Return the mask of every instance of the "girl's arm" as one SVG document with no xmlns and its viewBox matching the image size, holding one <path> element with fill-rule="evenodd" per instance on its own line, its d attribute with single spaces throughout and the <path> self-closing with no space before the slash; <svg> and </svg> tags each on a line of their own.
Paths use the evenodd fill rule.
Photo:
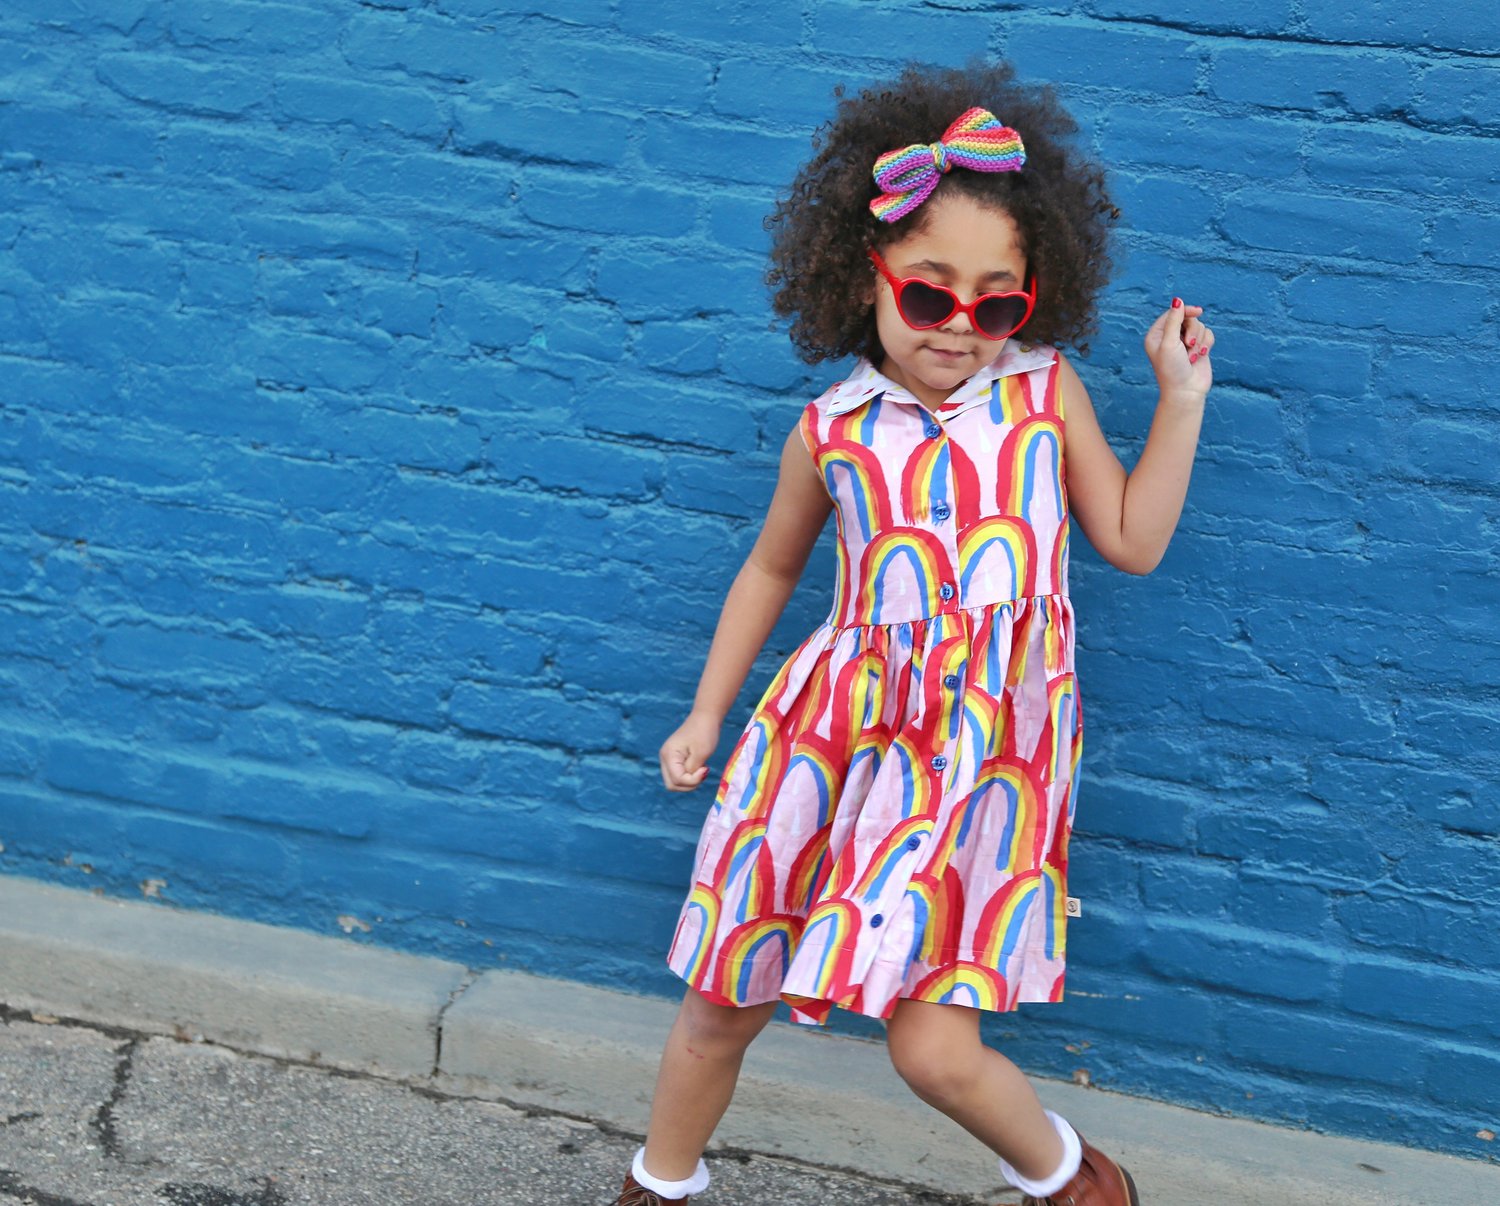
<svg viewBox="0 0 1500 1206">
<path fill-rule="evenodd" d="M 1207 353 L 1215 337 L 1199 319 L 1202 307 L 1175 305 L 1160 316 L 1148 331 L 1144 344 L 1158 379 L 1160 396 L 1147 441 L 1134 470 L 1127 474 L 1101 431 L 1087 391 L 1070 364 L 1059 357 L 1065 424 L 1065 454 L 1069 507 L 1093 547 L 1111 564 L 1130 573 L 1147 574 L 1159 564 L 1181 516 L 1199 435 L 1206 396 L 1213 379 Z"/>
<path fill-rule="evenodd" d="M 814 544 L 832 509 L 832 501 L 795 426 L 784 443 L 777 485 L 761 533 L 728 592 L 709 651 L 689 718 L 664 743 L 659 754 L 663 780 L 668 789 L 682 791 L 697 787 L 707 773 L 706 761 L 716 745 L 722 722 L 738 694 L 753 663 L 796 586 Z"/>
</svg>

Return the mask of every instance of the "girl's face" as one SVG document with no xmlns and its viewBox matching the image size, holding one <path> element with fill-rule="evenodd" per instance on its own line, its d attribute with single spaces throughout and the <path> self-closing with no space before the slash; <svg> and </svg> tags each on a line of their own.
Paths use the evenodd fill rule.
<svg viewBox="0 0 1500 1206">
<path fill-rule="evenodd" d="M 924 227 L 880 251 L 895 278 L 917 277 L 949 287 L 966 303 L 987 292 L 1024 289 L 1027 266 L 1015 220 L 1002 210 L 983 206 L 961 193 L 928 199 Z M 935 408 L 966 380 L 998 356 L 1005 342 L 988 339 L 974 330 L 968 316 L 958 311 L 937 327 L 913 330 L 898 313 L 891 284 L 876 274 L 873 299 L 878 336 L 885 353 L 880 372 L 905 387 L 924 405 Z"/>
</svg>

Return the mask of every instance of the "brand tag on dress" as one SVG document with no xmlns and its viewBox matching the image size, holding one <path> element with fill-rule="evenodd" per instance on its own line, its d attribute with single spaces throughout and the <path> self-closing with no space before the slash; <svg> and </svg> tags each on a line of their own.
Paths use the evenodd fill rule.
<svg viewBox="0 0 1500 1206">
<path fill-rule="evenodd" d="M 1070 917 L 1080 917 L 1082 913 L 1081 901 L 1077 898 L 1071 897 L 1066 897 L 1066 915 Z"/>
</svg>

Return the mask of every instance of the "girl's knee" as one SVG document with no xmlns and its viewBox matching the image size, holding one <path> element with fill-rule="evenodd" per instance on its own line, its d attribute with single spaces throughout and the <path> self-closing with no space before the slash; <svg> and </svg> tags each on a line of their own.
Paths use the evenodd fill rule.
<svg viewBox="0 0 1500 1206">
<path fill-rule="evenodd" d="M 776 1002 L 741 1007 L 720 1005 L 710 1001 L 691 988 L 686 995 L 679 1015 L 690 1045 L 718 1054 L 746 1047 L 761 1031 L 774 1013 Z"/>
<path fill-rule="evenodd" d="M 970 1034 L 970 1027 L 951 1025 L 952 1019 L 927 1013 L 920 1017 L 912 1015 L 901 1019 L 901 1023 L 887 1027 L 888 1054 L 897 1073 L 920 1098 L 934 1105 L 961 1098 L 971 1089 L 980 1072 L 981 1054 L 977 1033 Z"/>
</svg>

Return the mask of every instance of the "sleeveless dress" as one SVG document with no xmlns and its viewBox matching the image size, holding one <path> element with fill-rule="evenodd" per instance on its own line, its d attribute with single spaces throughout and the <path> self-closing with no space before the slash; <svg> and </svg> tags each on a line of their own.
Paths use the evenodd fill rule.
<svg viewBox="0 0 1500 1206">
<path fill-rule="evenodd" d="M 835 505 L 837 570 L 831 614 L 780 667 L 732 751 L 697 844 L 693 877 L 667 957 L 669 967 L 709 1000 L 734 1007 L 785 999 L 795 1021 L 823 1024 L 834 1006 L 885 1019 L 902 997 L 1005 1012 L 1023 1002 L 1060 1000 L 1064 976 L 1067 853 L 1083 727 L 1074 674 L 1074 619 L 1067 593 L 1068 519 L 1064 473 L 1064 421 L 1055 351 L 1011 342 L 934 412 L 867 362 L 806 407 L 799 428 Z"/>
</svg>

